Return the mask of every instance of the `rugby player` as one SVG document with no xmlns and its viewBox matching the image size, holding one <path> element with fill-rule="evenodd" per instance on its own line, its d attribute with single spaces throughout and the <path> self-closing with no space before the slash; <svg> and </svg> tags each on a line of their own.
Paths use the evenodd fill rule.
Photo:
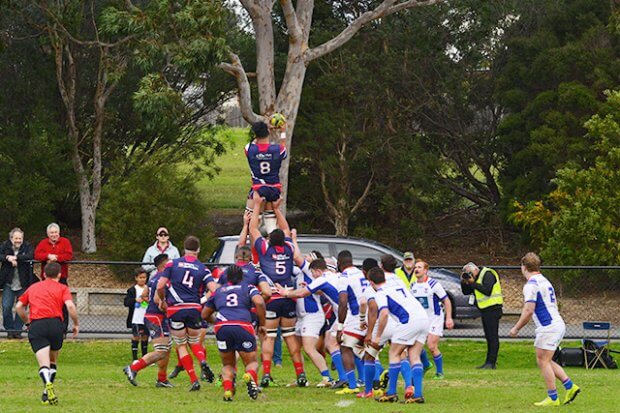
<svg viewBox="0 0 620 413">
<path fill-rule="evenodd" d="M 73 323 L 73 338 L 77 337 L 79 330 L 77 311 L 72 299 L 71 292 L 67 286 L 59 282 L 59 275 L 61 271 L 61 265 L 56 262 L 50 262 L 45 267 L 45 273 L 44 280 L 33 284 L 20 296 L 16 305 L 16 311 L 28 329 L 28 338 L 32 349 L 39 365 L 39 375 L 43 382 L 44 388 L 41 400 L 42 404 L 57 405 L 58 399 L 53 384 L 56 376 L 58 356 L 63 343 L 65 330 L 63 322 L 63 306 L 65 306 Z M 29 311 L 25 311 L 27 306 Z"/>
<path fill-rule="evenodd" d="M 163 388 L 169 388 L 174 386 L 167 379 L 166 373 L 170 354 L 171 345 L 169 321 L 165 313 L 160 308 L 160 297 L 156 294 L 157 286 L 166 265 L 169 261 L 167 254 L 160 254 L 154 258 L 154 264 L 156 267 L 156 274 L 149 280 L 147 289 L 148 293 L 148 304 L 144 318 L 145 325 L 152 343 L 154 350 L 124 368 L 125 374 L 132 385 L 137 386 L 136 376 L 139 371 L 157 362 L 158 368 L 158 376 L 154 387 Z"/>
<path fill-rule="evenodd" d="M 197 258 L 200 251 L 200 242 L 198 238 L 193 236 L 188 236 L 184 242 L 184 256 L 167 263 L 157 285 L 157 291 L 160 301 L 160 308 L 169 317 L 172 338 L 177 347 L 179 358 L 192 383 L 189 391 L 196 391 L 200 389 L 200 383 L 196 377 L 190 350 L 200 362 L 202 373 L 209 383 L 214 381 L 214 375 L 206 361 L 206 352 L 199 339 L 201 324 L 201 290 L 203 286 L 211 292 L 215 292 L 216 284 L 212 277 L 210 272 Z"/>
<path fill-rule="evenodd" d="M 293 273 L 294 246 L 290 237 L 290 229 L 286 219 L 279 210 L 281 198 L 274 203 L 274 210 L 277 220 L 278 228 L 269 233 L 269 240 L 263 238 L 258 228 L 259 217 L 264 198 L 260 197 L 259 192 L 254 192 L 254 211 L 251 218 L 249 228 L 251 242 L 259 255 L 260 269 L 271 280 L 274 285 L 277 283 L 286 288 L 293 289 L 295 284 Z M 293 362 L 297 378 L 296 382 L 299 387 L 307 387 L 307 380 L 304 369 L 300 345 L 295 336 L 296 312 L 296 304 L 294 300 L 285 297 L 275 292 L 266 306 L 266 324 L 267 334 L 262 344 L 262 352 L 263 376 L 261 380 L 261 387 L 268 387 L 273 381 L 271 374 L 271 366 L 274 348 L 274 343 L 279 326 Z"/>
<path fill-rule="evenodd" d="M 238 352 L 247 370 L 242 379 L 246 382 L 248 395 L 253 399 L 258 397 L 257 360 L 257 349 L 255 331 L 252 322 L 251 309 L 255 307 L 258 320 L 258 333 L 262 338 L 266 334 L 265 325 L 265 303 L 257 288 L 243 281 L 244 276 L 243 269 L 235 264 L 227 268 L 227 283 L 216 291 L 208 300 L 202 312 L 202 318 L 208 321 L 216 310 L 217 312 L 215 319 L 215 334 L 223 365 L 222 372 L 224 394 L 223 401 L 232 401 L 234 392 L 233 382 L 236 370 L 236 356 L 234 352 Z"/>
<path fill-rule="evenodd" d="M 418 259 L 415 264 L 414 268 L 415 282 L 411 284 L 411 293 L 420 303 L 425 309 L 430 321 L 430 328 L 426 343 L 433 357 L 434 363 L 436 367 L 436 372 L 434 379 L 444 379 L 443 362 L 443 358 L 438 346 L 440 339 L 443 335 L 444 323 L 444 319 L 446 328 L 451 329 L 455 326 L 452 317 L 452 309 L 450 300 L 444 289 L 438 281 L 428 276 L 429 265 L 425 261 Z M 440 303 L 444 303 L 442 308 Z"/>
<path fill-rule="evenodd" d="M 569 378 L 562 367 L 552 360 L 553 355 L 564 336 L 566 328 L 565 324 L 559 313 L 555 291 L 551 283 L 540 273 L 541 259 L 536 253 L 529 252 L 521 260 L 521 271 L 527 281 L 523 288 L 524 300 L 524 306 L 520 318 L 510 332 L 511 337 L 516 337 L 520 329 L 526 325 L 533 316 L 536 327 L 536 335 L 534 345 L 536 349 L 536 356 L 538 365 L 547 387 L 547 397 L 533 405 L 544 406 L 560 406 L 556 385 L 556 378 L 561 381 L 566 390 L 566 394 L 562 404 L 570 404 L 580 392 L 580 388 Z"/>
<path fill-rule="evenodd" d="M 253 211 L 253 194 L 256 192 L 262 197 L 266 199 L 265 211 L 263 213 L 263 218 L 264 234 L 268 234 L 277 228 L 277 219 L 275 215 L 273 203 L 280 198 L 282 185 L 280 181 L 279 173 L 282 162 L 287 156 L 286 139 L 286 134 L 281 129 L 280 140 L 280 144 L 271 144 L 269 139 L 270 133 L 269 126 L 264 122 L 260 121 L 252 124 L 252 130 L 256 138 L 250 143 L 245 146 L 245 152 L 251 172 L 252 186 L 249 192 L 246 210 Z"/>
<path fill-rule="evenodd" d="M 420 353 L 428 335 L 429 321 L 426 312 L 419 302 L 415 300 L 408 289 L 398 286 L 387 285 L 384 271 L 380 268 L 373 268 L 367 274 L 373 289 L 377 292 L 375 299 L 379 310 L 377 332 L 373 336 L 371 346 L 378 350 L 388 324 L 388 318 L 392 317 L 396 324 L 390 337 L 391 343 L 389 353 L 389 383 L 387 393 L 376 399 L 380 402 L 396 402 L 398 398 L 396 391 L 398 374 L 401 369 L 401 354 L 406 350 L 411 367 L 412 384 L 415 390 L 413 395 L 405 398 L 405 403 L 425 403 L 422 393 L 423 379 L 423 370 L 420 361 Z"/>
</svg>

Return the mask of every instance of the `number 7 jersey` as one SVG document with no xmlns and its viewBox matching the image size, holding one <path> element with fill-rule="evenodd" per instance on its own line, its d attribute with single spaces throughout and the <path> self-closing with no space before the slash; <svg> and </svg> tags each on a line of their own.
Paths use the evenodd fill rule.
<svg viewBox="0 0 620 413">
<path fill-rule="evenodd" d="M 201 292 L 205 291 L 207 283 L 215 281 L 212 276 L 210 270 L 195 257 L 191 256 L 185 256 L 168 262 L 163 272 L 162 277 L 168 279 L 167 287 L 168 289 L 167 299 L 168 305 L 187 304 L 200 304 Z"/>
<path fill-rule="evenodd" d="M 279 175 L 280 168 L 282 161 L 288 156 L 285 145 L 269 144 L 259 144 L 252 142 L 245 146 L 245 152 L 251 172 L 252 182 L 252 189 L 257 189 L 263 186 L 272 186 L 280 189 L 281 185 Z"/>
</svg>

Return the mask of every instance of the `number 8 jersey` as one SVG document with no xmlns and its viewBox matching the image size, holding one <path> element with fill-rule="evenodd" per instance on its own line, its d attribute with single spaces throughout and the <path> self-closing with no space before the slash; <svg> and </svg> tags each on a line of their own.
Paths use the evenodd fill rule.
<svg viewBox="0 0 620 413">
<path fill-rule="evenodd" d="M 167 297 L 168 305 L 187 304 L 191 303 L 196 304 L 200 304 L 201 291 L 205 289 L 207 284 L 214 281 L 209 269 L 194 256 L 185 256 L 168 262 L 161 277 L 169 280 Z"/>
<path fill-rule="evenodd" d="M 279 175 L 280 168 L 282 161 L 288 156 L 285 145 L 269 144 L 258 144 L 253 142 L 245 146 L 245 152 L 250 168 L 252 180 L 252 189 L 257 189 L 263 186 L 271 186 L 280 189 L 281 185 Z"/>
</svg>

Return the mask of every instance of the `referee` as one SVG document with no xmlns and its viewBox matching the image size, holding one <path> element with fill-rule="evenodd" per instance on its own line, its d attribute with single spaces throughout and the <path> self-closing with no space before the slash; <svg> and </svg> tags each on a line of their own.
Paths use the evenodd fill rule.
<svg viewBox="0 0 620 413">
<path fill-rule="evenodd" d="M 63 325 L 63 307 L 65 305 L 73 322 L 73 338 L 77 337 L 79 329 L 77 311 L 72 299 L 71 292 L 67 286 L 59 282 L 61 267 L 57 262 L 51 262 L 45 266 L 45 279 L 30 286 L 20 298 L 16 306 L 16 310 L 20 317 L 28 328 L 28 338 L 39 365 L 39 373 L 44 385 L 44 389 L 41 401 L 45 404 L 57 405 L 58 399 L 54 390 L 53 383 L 56 375 L 58 355 L 63 343 L 65 329 Z M 29 313 L 25 310 L 29 306 Z"/>
</svg>

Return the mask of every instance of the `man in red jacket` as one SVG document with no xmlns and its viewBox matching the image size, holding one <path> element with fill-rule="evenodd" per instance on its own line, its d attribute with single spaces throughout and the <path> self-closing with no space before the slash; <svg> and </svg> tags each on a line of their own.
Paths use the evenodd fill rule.
<svg viewBox="0 0 620 413">
<path fill-rule="evenodd" d="M 47 238 L 40 241 L 35 249 L 34 256 L 35 260 L 41 261 L 41 279 L 45 278 L 44 272 L 46 264 L 50 262 L 58 262 L 61 266 L 61 273 L 59 281 L 63 284 L 68 285 L 67 281 L 68 273 L 68 266 L 67 261 L 73 260 L 73 250 L 70 241 L 66 238 L 60 236 L 60 227 L 57 223 L 52 223 L 47 226 Z"/>
</svg>

